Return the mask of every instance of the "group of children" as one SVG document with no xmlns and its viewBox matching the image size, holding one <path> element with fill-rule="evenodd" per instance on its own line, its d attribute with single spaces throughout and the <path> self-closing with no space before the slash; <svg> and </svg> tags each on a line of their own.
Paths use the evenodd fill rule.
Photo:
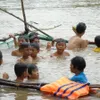
<svg viewBox="0 0 100 100">
<path fill-rule="evenodd" d="M 18 59 L 16 64 L 14 66 L 14 70 L 17 77 L 15 81 L 19 82 L 23 82 L 25 78 L 30 79 L 28 80 L 37 79 L 39 78 L 38 67 L 36 66 L 36 62 L 41 58 L 37 56 L 40 50 L 40 43 L 39 39 L 37 35 L 34 36 L 34 34 L 30 40 L 24 40 L 26 39 L 22 36 L 19 37 L 17 42 L 15 37 L 11 35 L 9 36 L 14 38 L 15 47 L 18 46 L 18 49 L 14 51 L 12 51 L 12 56 L 15 56 L 22 57 Z M 96 52 L 100 52 L 100 36 L 96 36 L 95 41 L 93 42 L 87 41 L 89 40 L 84 40 L 81 38 L 85 33 L 86 27 L 85 23 L 81 22 L 77 24 L 77 26 L 72 28 L 76 35 L 72 37 L 71 38 L 68 42 L 66 46 L 66 40 L 60 38 L 55 40 L 56 44 L 56 50 L 52 55 L 51 53 L 51 57 L 69 56 L 71 55 L 66 51 L 65 52 L 66 47 L 68 50 L 81 50 L 86 48 L 89 43 L 94 43 L 95 43 L 97 47 L 93 50 Z M 88 80 L 85 74 L 84 75 L 84 70 L 86 66 L 86 63 L 83 57 L 77 56 L 71 59 L 70 67 L 70 71 L 75 74 L 70 80 L 81 83 L 88 83 Z M 48 42 L 46 49 L 49 50 L 51 50 L 53 43 Z M 3 61 L 2 56 L 2 52 L 0 52 L 0 65 Z"/>
<path fill-rule="evenodd" d="M 28 64 L 20 63 L 16 63 L 14 67 L 15 74 L 16 76 L 16 80 L 14 81 L 19 82 L 23 82 L 26 77 L 28 80 L 32 80 L 37 79 L 39 78 L 38 67 L 34 64 Z"/>
</svg>

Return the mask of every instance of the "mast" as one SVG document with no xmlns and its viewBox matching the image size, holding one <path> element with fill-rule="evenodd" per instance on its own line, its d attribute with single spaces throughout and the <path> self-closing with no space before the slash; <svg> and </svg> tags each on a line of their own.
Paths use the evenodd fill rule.
<svg viewBox="0 0 100 100">
<path fill-rule="evenodd" d="M 22 12 L 24 20 L 25 33 L 28 33 L 28 29 L 26 20 L 26 16 L 25 13 L 23 0 L 21 0 L 21 4 Z"/>
</svg>

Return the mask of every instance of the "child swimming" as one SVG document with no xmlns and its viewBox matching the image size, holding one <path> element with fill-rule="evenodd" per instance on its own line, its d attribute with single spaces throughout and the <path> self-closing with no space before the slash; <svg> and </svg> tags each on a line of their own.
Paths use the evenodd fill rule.
<svg viewBox="0 0 100 100">
<path fill-rule="evenodd" d="M 86 63 L 83 57 L 77 56 L 71 59 L 71 61 L 70 68 L 71 72 L 75 74 L 71 79 L 70 77 L 71 80 L 76 82 L 83 83 L 87 83 L 88 81 L 86 75 L 84 74 L 84 70 L 86 66 Z"/>
<path fill-rule="evenodd" d="M 14 66 L 14 71 L 16 76 L 16 80 L 14 81 L 19 82 L 23 82 L 26 77 L 27 79 L 28 75 L 28 68 L 26 64 L 22 63 L 16 63 Z"/>
<path fill-rule="evenodd" d="M 66 43 L 64 39 L 60 39 L 56 41 L 56 49 L 57 51 L 50 56 L 53 57 L 55 56 L 56 57 L 65 57 L 71 55 L 69 53 L 65 51 L 66 47 Z"/>
<path fill-rule="evenodd" d="M 97 47 L 92 50 L 95 52 L 100 52 L 100 35 L 99 35 L 95 37 L 95 43 Z"/>
<path fill-rule="evenodd" d="M 34 64 L 36 64 L 40 59 L 40 57 L 38 56 L 40 49 L 40 47 L 38 43 L 31 43 L 30 46 L 31 44 L 31 48 L 32 52 L 31 55 L 33 61 L 31 62 Z"/>
<path fill-rule="evenodd" d="M 28 64 L 28 63 L 32 63 L 32 59 L 31 55 L 30 44 L 26 42 L 23 42 L 21 45 L 22 49 L 23 48 L 22 56 L 19 60 L 18 58 L 18 62 Z"/>
<path fill-rule="evenodd" d="M 30 80 L 39 79 L 39 75 L 38 68 L 35 64 L 30 64 L 26 65 L 28 66 L 28 80 Z"/>
<path fill-rule="evenodd" d="M 14 41 L 15 47 L 19 47 L 17 48 L 19 49 L 12 51 L 11 55 L 14 56 L 21 57 L 22 55 L 22 49 L 21 44 L 24 42 L 26 42 L 25 38 L 23 37 L 25 36 L 21 36 L 19 37 L 18 38 L 18 43 L 15 39 Z"/>
</svg>

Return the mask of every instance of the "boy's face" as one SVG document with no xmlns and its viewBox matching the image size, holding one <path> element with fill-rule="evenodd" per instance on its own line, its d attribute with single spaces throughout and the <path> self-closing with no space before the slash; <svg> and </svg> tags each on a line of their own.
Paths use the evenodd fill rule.
<svg viewBox="0 0 100 100">
<path fill-rule="evenodd" d="M 25 72 L 24 70 L 23 77 L 26 78 L 28 77 L 28 67 Z"/>
<path fill-rule="evenodd" d="M 34 57 L 35 55 L 36 57 L 39 52 L 39 50 L 35 49 L 37 48 L 32 47 L 32 52 L 31 56 L 33 56 Z"/>
<path fill-rule="evenodd" d="M 39 78 L 39 74 L 38 70 L 36 70 L 32 71 L 32 74 L 28 76 L 32 79 L 38 79 Z"/>
<path fill-rule="evenodd" d="M 66 43 L 62 42 L 60 42 L 56 44 L 57 51 L 62 52 L 66 49 Z"/>
<path fill-rule="evenodd" d="M 34 42 L 39 44 L 40 42 L 38 38 L 36 38 L 35 37 Z"/>
<path fill-rule="evenodd" d="M 29 56 L 30 52 L 29 46 L 28 48 L 24 48 L 23 53 L 23 55 Z"/>
<path fill-rule="evenodd" d="M 74 72 L 76 71 L 73 65 L 71 63 L 70 65 L 70 70 L 72 73 L 76 73 Z"/>
<path fill-rule="evenodd" d="M 19 38 L 21 39 L 18 39 L 18 43 L 19 47 L 21 44 L 22 43 L 27 41 L 23 38 Z"/>
</svg>

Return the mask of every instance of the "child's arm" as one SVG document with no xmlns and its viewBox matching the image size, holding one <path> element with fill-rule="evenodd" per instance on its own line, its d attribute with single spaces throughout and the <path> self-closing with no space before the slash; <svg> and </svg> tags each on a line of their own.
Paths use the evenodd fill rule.
<svg viewBox="0 0 100 100">
<path fill-rule="evenodd" d="M 18 43 L 15 36 L 10 34 L 9 37 L 13 38 L 14 42 L 15 49 L 17 46 L 18 48 Z"/>
<path fill-rule="evenodd" d="M 88 40 L 89 44 L 95 44 L 95 42 L 89 41 Z"/>
</svg>

